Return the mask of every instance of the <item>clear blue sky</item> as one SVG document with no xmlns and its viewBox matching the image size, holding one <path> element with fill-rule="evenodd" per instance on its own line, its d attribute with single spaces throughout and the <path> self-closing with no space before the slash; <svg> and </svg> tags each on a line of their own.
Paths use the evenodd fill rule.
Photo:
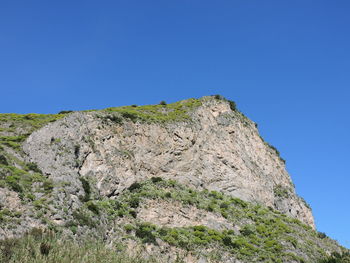
<svg viewBox="0 0 350 263">
<path fill-rule="evenodd" d="M 0 5 L 0 87 L 1 95 L 0 112 L 36 113 L 53 113 L 63 110 L 98 109 L 113 106 L 136 104 L 153 104 L 163 100 L 171 102 L 186 98 L 214 94 L 220 94 L 237 102 L 240 109 L 249 117 L 258 123 L 263 137 L 278 148 L 287 162 L 287 167 L 296 185 L 297 190 L 312 206 L 318 229 L 350 248 L 350 180 L 349 173 L 350 141 L 349 137 L 350 123 L 350 0 L 329 1 L 317 0 L 271 1 L 267 0 L 211 1 L 200 0 L 118 1 L 71 1 L 1 0 Z"/>
</svg>

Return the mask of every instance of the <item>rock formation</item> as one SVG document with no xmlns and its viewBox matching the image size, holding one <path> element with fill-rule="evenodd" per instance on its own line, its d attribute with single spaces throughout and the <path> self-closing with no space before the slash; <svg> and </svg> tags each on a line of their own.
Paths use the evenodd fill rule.
<svg viewBox="0 0 350 263">
<path fill-rule="evenodd" d="M 278 151 L 263 140 L 257 129 L 257 125 L 237 110 L 234 103 L 219 96 L 210 96 L 199 99 L 190 99 L 167 105 L 139 106 L 128 106 L 95 111 L 83 111 L 50 116 L 32 115 L 4 115 L 1 122 L 0 189 L 0 206 L 6 213 L 0 214 L 5 220 L 1 221 L 0 238 L 19 236 L 35 227 L 63 228 L 66 235 L 100 234 L 112 244 L 121 238 L 122 226 L 131 225 L 129 232 L 135 230 L 134 235 L 147 244 L 145 251 L 150 254 L 165 253 L 170 261 L 174 260 L 174 253 L 185 253 L 170 238 L 159 238 L 149 242 L 134 227 L 146 227 L 155 233 L 157 227 L 191 229 L 200 226 L 204 229 L 211 229 L 216 233 L 231 233 L 238 236 L 251 226 L 256 232 L 260 225 L 256 216 L 248 213 L 261 213 L 260 219 L 271 212 L 291 223 L 300 222 L 299 232 L 316 233 L 311 209 L 296 193 L 290 177 L 285 168 L 285 162 L 279 155 Z M 341 250 L 335 242 L 318 242 L 314 236 L 314 246 L 324 250 L 325 254 Z M 219 262 L 241 262 L 226 250 Z M 195 253 L 187 253 L 183 260 L 189 262 L 205 261 Z M 293 260 L 284 262 L 298 262 L 298 258 L 314 257 L 300 248 Z M 239 220 L 238 211 L 234 212 L 230 207 L 235 201 L 247 214 Z M 137 247 L 137 242 L 128 239 L 126 243 L 129 249 Z M 220 237 L 227 246 L 236 249 L 227 239 Z M 158 190 L 149 184 L 150 180 L 154 183 L 161 182 Z M 144 222 L 151 222 L 157 226 L 143 226 Z M 142 189 L 137 195 L 133 194 L 133 189 Z M 295 245 L 284 245 L 290 250 Z M 212 248 L 205 253 L 214 253 Z M 201 195 L 203 200 L 197 199 Z"/>
</svg>

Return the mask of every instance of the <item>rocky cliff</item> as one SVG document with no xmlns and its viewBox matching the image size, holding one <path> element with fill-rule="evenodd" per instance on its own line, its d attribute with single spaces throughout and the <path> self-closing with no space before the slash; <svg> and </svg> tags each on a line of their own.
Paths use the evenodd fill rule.
<svg viewBox="0 0 350 263">
<path fill-rule="evenodd" d="M 218 262 L 245 262 L 270 260 L 274 253 L 281 253 L 283 262 L 294 262 L 323 256 L 342 249 L 333 241 L 318 238 L 311 209 L 295 192 L 293 183 L 277 150 L 262 139 L 257 129 L 257 125 L 237 110 L 234 103 L 219 96 L 211 96 L 198 99 L 190 99 L 167 105 L 138 106 L 134 105 L 103 110 L 67 113 L 56 115 L 17 115 L 5 114 L 1 116 L 0 195 L 1 219 L 0 238 L 19 236 L 33 228 L 48 227 L 60 231 L 67 236 L 100 235 L 111 245 L 123 241 L 127 250 L 139 249 L 148 255 L 165 254 L 168 261 L 175 261 L 175 255 L 181 254 L 185 262 L 209 261 Z M 218 235 L 215 242 L 221 242 L 230 249 L 222 251 L 214 246 L 202 248 L 199 256 L 197 249 L 201 244 L 188 245 L 194 231 Z M 274 228 L 279 229 L 278 236 L 285 231 L 289 237 L 282 242 L 258 227 L 267 222 Z M 250 238 L 250 232 L 259 233 L 259 237 L 266 234 L 266 239 L 258 241 L 246 240 L 240 246 L 235 243 L 238 237 Z M 174 238 L 169 232 L 186 228 L 186 247 L 178 243 L 181 237 Z M 312 253 L 294 243 L 307 234 L 311 237 L 299 243 L 319 252 Z M 277 250 L 269 251 L 265 247 L 268 240 L 272 242 L 270 246 Z M 249 250 L 249 255 L 240 257 L 243 247 Z M 266 258 L 259 258 L 258 248 L 264 251 Z"/>
<path fill-rule="evenodd" d="M 312 212 L 296 194 L 289 175 L 286 171 L 284 162 L 279 156 L 277 151 L 266 143 L 260 136 L 254 123 L 235 110 L 231 109 L 227 101 L 207 97 L 197 101 L 184 101 L 178 103 L 178 107 L 183 107 L 190 118 L 177 121 L 168 121 L 158 122 L 151 119 L 153 113 L 143 109 L 134 108 L 134 111 L 149 114 L 144 121 L 138 121 L 138 114 L 130 115 L 131 118 L 120 119 L 123 115 L 116 111 L 74 113 L 31 134 L 24 144 L 24 150 L 29 161 L 37 164 L 41 170 L 57 183 L 69 183 L 68 195 L 60 194 L 59 199 L 74 203 L 83 192 L 79 177 L 95 178 L 99 194 L 110 197 L 119 194 L 133 183 L 155 176 L 176 180 L 186 185 L 199 189 L 216 190 L 244 200 L 256 202 L 276 209 L 314 227 Z M 167 115 L 166 107 L 158 106 L 161 115 Z M 113 118 L 120 121 L 116 123 Z"/>
</svg>

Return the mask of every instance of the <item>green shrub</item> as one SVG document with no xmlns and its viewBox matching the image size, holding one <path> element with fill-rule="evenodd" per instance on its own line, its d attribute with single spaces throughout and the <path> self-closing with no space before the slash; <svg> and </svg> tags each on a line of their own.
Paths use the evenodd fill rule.
<svg viewBox="0 0 350 263">
<path fill-rule="evenodd" d="M 327 237 L 327 235 L 326 234 L 322 232 L 318 232 L 317 235 L 319 238 L 323 239 Z"/>
<path fill-rule="evenodd" d="M 119 217 L 123 217 L 128 213 L 124 210 L 118 210 L 117 212 L 117 216 Z"/>
<path fill-rule="evenodd" d="M 91 188 L 90 184 L 88 180 L 82 177 L 79 178 L 82 184 L 83 189 L 85 193 L 84 198 L 83 196 L 82 201 L 86 202 L 90 200 L 91 192 Z"/>
<path fill-rule="evenodd" d="M 135 208 L 137 208 L 139 206 L 140 202 L 140 198 L 135 196 L 134 196 L 130 199 L 129 203 L 130 207 Z"/>
<path fill-rule="evenodd" d="M 75 234 L 76 234 L 78 229 L 76 225 L 72 225 L 71 227 L 70 225 L 70 229 L 74 235 Z"/>
<path fill-rule="evenodd" d="M 202 225 L 196 225 L 198 226 L 194 226 L 193 229 L 195 231 L 204 232 L 208 229 L 204 226 Z"/>
<path fill-rule="evenodd" d="M 0 165 L 8 165 L 8 162 L 5 156 L 1 154 L 0 155 Z"/>
<path fill-rule="evenodd" d="M 64 110 L 62 111 L 61 111 L 57 114 L 66 114 L 71 113 L 74 111 L 68 110 Z"/>
<path fill-rule="evenodd" d="M 268 250 L 272 251 L 276 253 L 279 253 L 283 248 L 281 244 L 276 240 L 268 239 L 270 240 L 266 240 L 264 246 L 266 250 Z"/>
<path fill-rule="evenodd" d="M 128 232 L 130 232 L 134 230 L 136 228 L 134 226 L 130 224 L 126 224 L 125 226 L 124 224 L 124 230 Z"/>
<path fill-rule="evenodd" d="M 220 208 L 223 209 L 228 209 L 230 205 L 230 203 L 228 202 L 223 202 L 220 204 Z"/>
<path fill-rule="evenodd" d="M 162 181 L 163 179 L 160 177 L 151 177 L 151 181 L 154 183 L 157 183 Z"/>
<path fill-rule="evenodd" d="M 218 100 L 228 101 L 226 102 L 228 102 L 230 107 L 232 111 L 236 111 L 237 107 L 236 109 L 236 103 L 233 101 L 229 100 L 222 96 L 217 94 L 218 95 L 214 95 L 214 98 Z"/>
<path fill-rule="evenodd" d="M 280 156 L 280 153 L 277 148 L 272 145 L 268 143 L 266 143 L 268 146 L 269 147 L 274 151 L 276 151 L 274 152 L 278 155 L 276 156 Z"/>
<path fill-rule="evenodd" d="M 216 199 L 222 199 L 223 198 L 223 194 L 217 191 L 212 191 L 209 193 L 209 197 L 212 197 Z"/>
<path fill-rule="evenodd" d="M 52 181 L 48 179 L 44 181 L 43 186 L 44 189 L 46 193 L 47 193 L 51 192 L 54 188 L 54 185 Z"/>
<path fill-rule="evenodd" d="M 142 186 L 140 183 L 136 182 L 135 182 L 131 184 L 128 189 L 131 193 L 132 192 L 136 190 L 139 190 Z"/>
<path fill-rule="evenodd" d="M 214 212 L 216 209 L 216 205 L 213 203 L 209 203 L 206 208 L 206 210 L 210 212 Z"/>
<path fill-rule="evenodd" d="M 94 213 L 94 214 L 99 215 L 100 211 L 99 213 L 99 209 L 97 205 L 92 201 L 88 201 L 86 205 L 87 208 Z"/>
<path fill-rule="evenodd" d="M 251 225 L 245 225 L 240 231 L 240 232 L 243 236 L 247 236 L 252 235 L 255 233 L 255 228 Z"/>
<path fill-rule="evenodd" d="M 73 213 L 73 217 L 80 223 L 78 224 L 85 225 L 91 227 L 96 227 L 96 223 L 95 223 L 90 215 L 81 209 L 79 210 L 75 210 Z"/>
<path fill-rule="evenodd" d="M 136 231 L 135 230 L 135 235 L 141 239 L 142 239 L 143 242 L 148 243 L 152 243 L 156 244 L 156 238 L 155 234 L 156 226 L 150 223 L 143 223 L 139 225 L 138 224 Z"/>
<path fill-rule="evenodd" d="M 311 206 L 307 203 L 305 199 L 301 197 L 299 197 L 299 198 L 304 205 L 311 210 Z"/>
<path fill-rule="evenodd" d="M 129 119 L 134 122 L 136 122 L 139 118 L 137 114 L 132 112 L 121 112 L 121 115 L 125 118 Z"/>
<path fill-rule="evenodd" d="M 80 151 L 80 145 L 75 145 L 74 148 L 74 154 L 76 159 L 78 159 Z"/>
<path fill-rule="evenodd" d="M 236 103 L 234 101 L 228 100 L 228 102 L 230 106 L 230 108 L 232 111 L 236 111 L 237 109 Z"/>
<path fill-rule="evenodd" d="M 50 244 L 46 242 L 42 242 L 40 245 L 40 253 L 45 256 L 47 256 L 49 253 L 51 249 L 51 245 Z"/>
<path fill-rule="evenodd" d="M 7 176 L 5 180 L 6 180 L 6 182 L 10 187 L 13 191 L 15 191 L 19 193 L 23 193 L 24 189 L 23 188 L 19 183 L 19 178 L 15 176 Z"/>
<path fill-rule="evenodd" d="M 236 243 L 234 241 L 233 237 L 228 235 L 226 235 L 222 240 L 224 245 L 228 247 L 235 248 L 237 247 Z"/>
<path fill-rule="evenodd" d="M 123 120 L 122 118 L 116 115 L 107 115 L 105 118 L 117 124 L 122 124 Z"/>
<path fill-rule="evenodd" d="M 137 212 L 134 210 L 129 210 L 129 214 L 134 218 L 138 217 L 137 216 Z"/>
<path fill-rule="evenodd" d="M 275 186 L 273 190 L 275 195 L 276 196 L 282 198 L 288 198 L 289 196 L 289 192 L 288 188 L 285 187 L 279 184 Z"/>
<path fill-rule="evenodd" d="M 247 203 L 240 199 L 236 198 L 231 198 L 230 200 L 233 204 L 241 206 L 242 208 L 246 208 L 248 206 Z"/>
<path fill-rule="evenodd" d="M 30 162 L 32 163 L 27 163 L 26 166 L 27 170 L 28 170 L 38 173 L 42 174 L 42 172 L 40 168 L 38 167 L 36 163 L 34 163 Z"/>
<path fill-rule="evenodd" d="M 27 193 L 25 196 L 26 198 L 32 201 L 36 200 L 35 199 L 35 195 L 31 193 Z"/>
</svg>

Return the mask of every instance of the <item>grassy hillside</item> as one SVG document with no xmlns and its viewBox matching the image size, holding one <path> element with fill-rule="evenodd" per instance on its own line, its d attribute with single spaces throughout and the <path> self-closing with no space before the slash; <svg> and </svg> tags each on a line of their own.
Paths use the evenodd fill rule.
<svg viewBox="0 0 350 263">
<path fill-rule="evenodd" d="M 74 212 L 74 220 L 64 227 L 70 229 L 70 235 L 62 238 L 63 228 L 57 227 L 51 232 L 45 234 L 37 230 L 18 240 L 6 240 L 1 243 L 1 256 L 10 262 L 50 262 L 59 256 L 62 261 L 51 262 L 93 262 L 95 258 L 104 258 L 105 262 L 137 262 L 135 258 L 128 256 L 128 242 L 132 240 L 140 249 L 139 262 L 156 262 L 160 259 L 157 253 L 145 253 L 146 246 L 161 247 L 177 247 L 182 255 L 204 256 L 212 262 L 220 262 L 226 258 L 231 257 L 239 259 L 244 262 L 345 262 L 349 255 L 332 240 L 308 226 L 295 219 L 290 218 L 272 209 L 253 204 L 213 191 L 198 191 L 183 186 L 172 180 L 164 180 L 158 177 L 154 177 L 149 180 L 134 184 L 118 198 L 113 200 L 92 195 L 93 190 L 87 178 L 85 188 L 84 206 Z M 169 203 L 179 203 L 184 207 L 195 207 L 205 213 L 211 213 L 224 218 L 232 224 L 232 229 L 217 230 L 203 225 L 197 225 L 177 227 L 171 227 L 143 221 L 138 218 L 140 210 L 148 200 L 165 201 Z M 91 229 L 99 229 L 103 220 L 107 220 L 117 234 L 114 244 L 108 247 L 101 242 L 103 235 L 92 237 L 83 237 L 81 231 L 87 227 Z M 335 252 L 333 260 L 328 257 L 331 252 Z"/>
</svg>

